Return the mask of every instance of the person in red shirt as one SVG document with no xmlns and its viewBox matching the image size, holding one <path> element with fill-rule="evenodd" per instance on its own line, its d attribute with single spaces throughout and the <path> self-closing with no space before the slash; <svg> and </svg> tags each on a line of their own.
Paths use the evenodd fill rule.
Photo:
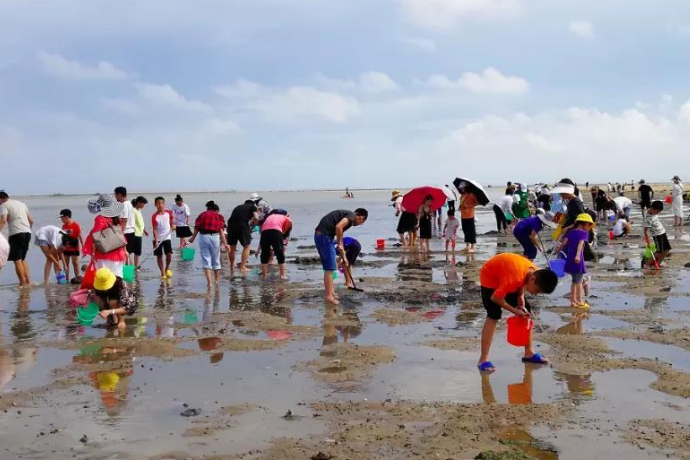
<svg viewBox="0 0 690 460">
<path fill-rule="evenodd" d="M 529 260 L 519 254 L 503 253 L 493 257 L 486 262 L 480 272 L 480 279 L 482 300 L 487 313 L 487 318 L 482 330 L 481 349 L 481 354 L 478 365 L 479 370 L 485 372 L 495 372 L 495 367 L 489 360 L 489 353 L 498 322 L 502 315 L 502 310 L 506 310 L 516 315 L 526 318 L 531 318 L 531 308 L 525 297 L 525 291 L 535 295 L 541 293 L 551 294 L 558 284 L 558 279 L 555 273 L 548 269 L 540 269 Z M 525 347 L 523 362 L 538 364 L 545 364 L 549 362 L 533 350 L 530 331 L 530 341 Z"/>
<path fill-rule="evenodd" d="M 62 209 L 59 216 L 62 222 L 62 229 L 65 234 L 64 239 L 64 244 L 62 252 L 67 279 L 70 279 L 70 261 L 74 270 L 74 277 L 78 280 L 81 276 L 80 266 L 79 264 L 80 248 L 83 244 L 80 225 L 72 219 L 72 213 L 70 209 Z"/>
<path fill-rule="evenodd" d="M 199 215 L 196 220 L 193 234 L 187 244 L 193 244 L 199 235 L 199 246 L 200 254 L 208 288 L 212 286 L 211 270 L 213 271 L 216 285 L 220 284 L 221 264 L 221 243 L 227 252 L 229 249 L 225 235 L 224 228 L 226 227 L 224 218 L 219 212 L 219 206 L 213 201 L 208 201 L 206 205 L 207 210 Z"/>
</svg>

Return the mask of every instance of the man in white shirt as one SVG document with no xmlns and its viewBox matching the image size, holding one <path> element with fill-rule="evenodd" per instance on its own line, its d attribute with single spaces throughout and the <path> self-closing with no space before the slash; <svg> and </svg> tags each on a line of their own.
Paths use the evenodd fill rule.
<svg viewBox="0 0 690 460">
<path fill-rule="evenodd" d="M 679 227 L 683 225 L 683 219 L 684 215 L 683 208 L 683 193 L 684 189 L 680 177 L 677 175 L 672 178 L 673 183 L 672 194 L 672 209 L 674 217 L 674 226 Z"/>
<path fill-rule="evenodd" d="M 629 219 L 633 204 L 631 199 L 624 196 L 618 196 L 613 199 L 617 210 L 617 214 L 621 213 L 621 212 L 625 214 L 626 219 Z"/>
<path fill-rule="evenodd" d="M 4 191 L 0 191 L 0 232 L 6 226 L 8 226 L 8 241 L 10 249 L 8 256 L 8 261 L 14 262 L 16 272 L 20 287 L 28 287 L 31 285 L 29 268 L 26 259 L 31 239 L 31 228 L 33 224 L 33 219 L 26 205 L 19 201 L 10 199 L 9 195 Z"/>
<path fill-rule="evenodd" d="M 115 188 L 114 194 L 117 201 L 123 203 L 123 210 L 119 217 L 127 243 L 126 249 L 128 254 L 127 264 L 132 265 L 134 262 L 133 258 L 136 251 L 134 207 L 131 202 L 127 199 L 127 188 L 120 186 Z"/>
</svg>

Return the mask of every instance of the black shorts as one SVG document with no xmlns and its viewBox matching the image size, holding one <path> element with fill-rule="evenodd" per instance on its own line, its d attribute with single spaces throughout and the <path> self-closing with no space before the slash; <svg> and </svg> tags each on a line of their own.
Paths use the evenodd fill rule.
<svg viewBox="0 0 690 460">
<path fill-rule="evenodd" d="M 178 238 L 188 238 L 192 236 L 192 233 L 189 226 L 178 226 L 175 231 L 177 239 Z"/>
<path fill-rule="evenodd" d="M 487 316 L 489 319 L 500 320 L 501 318 L 503 309 L 490 299 L 496 290 L 482 286 L 481 291 L 483 305 L 487 312 Z M 506 295 L 505 300 L 510 306 L 517 307 L 518 299 L 518 293 L 510 293 Z M 531 314 L 531 307 L 526 298 L 525 301 L 525 307 Z"/>
<path fill-rule="evenodd" d="M 20 233 L 13 235 L 9 236 L 8 241 L 10 249 L 8 256 L 8 261 L 21 261 L 25 260 L 27 255 L 31 240 L 32 234 L 27 232 L 28 233 Z"/>
<path fill-rule="evenodd" d="M 172 244 L 171 240 L 164 240 L 154 251 L 154 255 L 158 256 L 162 256 L 164 254 L 169 255 L 173 253 Z"/>
<path fill-rule="evenodd" d="M 143 237 L 138 236 L 134 236 L 133 240 L 131 243 L 132 250 L 130 250 L 130 243 L 128 240 L 128 251 L 130 254 L 134 254 L 136 256 L 141 256 L 142 254 Z"/>
<path fill-rule="evenodd" d="M 640 204 L 641 209 L 647 209 L 651 208 L 651 200 L 642 200 L 641 199 Z"/>
<path fill-rule="evenodd" d="M 662 253 L 664 252 L 671 251 L 672 248 L 665 232 L 664 234 L 653 237 L 654 242 L 658 253 Z"/>
<path fill-rule="evenodd" d="M 281 231 L 277 230 L 266 230 L 261 233 L 260 239 L 261 255 L 261 264 L 268 264 L 272 249 L 279 265 L 285 263 L 285 257 L 283 243 L 283 235 Z"/>
<path fill-rule="evenodd" d="M 79 257 L 80 255 L 80 251 L 77 249 L 66 249 L 62 251 L 64 256 L 67 257 Z"/>
<path fill-rule="evenodd" d="M 228 244 L 231 246 L 237 246 L 238 242 L 244 247 L 248 247 L 251 243 L 252 239 L 251 233 L 251 229 L 247 226 L 242 226 L 238 228 L 232 228 L 228 230 Z"/>
<path fill-rule="evenodd" d="M 134 233 L 126 233 L 124 235 L 127 242 L 126 248 L 127 252 L 131 254 L 135 254 L 136 246 L 135 248 L 136 242 L 136 237 Z"/>
<path fill-rule="evenodd" d="M 461 221 L 461 227 L 464 235 L 464 239 L 465 243 L 470 244 L 476 244 L 476 233 L 475 218 L 466 218 L 468 219 L 463 218 Z"/>
<path fill-rule="evenodd" d="M 413 231 L 417 228 L 417 216 L 413 213 L 408 212 L 404 212 L 400 215 L 399 222 L 397 228 L 397 233 L 402 234 Z"/>
</svg>

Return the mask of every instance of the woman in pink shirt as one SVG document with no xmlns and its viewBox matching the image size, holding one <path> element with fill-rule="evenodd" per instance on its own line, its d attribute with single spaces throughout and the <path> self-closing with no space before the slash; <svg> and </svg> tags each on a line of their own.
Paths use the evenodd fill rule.
<svg viewBox="0 0 690 460">
<path fill-rule="evenodd" d="M 271 249 L 278 262 L 281 280 L 287 280 L 285 269 L 285 253 L 284 248 L 287 244 L 290 232 L 292 228 L 292 221 L 286 211 L 284 215 L 280 210 L 274 210 L 266 219 L 261 227 L 260 248 L 261 254 L 262 274 L 265 279 L 268 275 L 268 264 L 271 257 Z"/>
<path fill-rule="evenodd" d="M 88 211 L 92 214 L 98 214 L 95 218 L 93 227 L 89 233 L 83 245 L 82 252 L 83 256 L 91 256 L 97 270 L 101 268 L 108 268 L 118 277 L 123 278 L 123 268 L 127 259 L 126 244 L 119 248 L 107 253 L 103 253 L 99 252 L 94 243 L 93 237 L 94 233 L 100 232 L 110 227 L 116 227 L 120 226 L 119 216 L 123 208 L 123 203 L 117 201 L 112 197 L 108 195 L 101 195 L 88 201 Z M 123 235 L 123 241 L 126 242 Z"/>
</svg>

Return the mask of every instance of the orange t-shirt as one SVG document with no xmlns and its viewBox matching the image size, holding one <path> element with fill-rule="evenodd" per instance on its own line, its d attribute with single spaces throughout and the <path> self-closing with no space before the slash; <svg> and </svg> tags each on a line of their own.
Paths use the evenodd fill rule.
<svg viewBox="0 0 690 460">
<path fill-rule="evenodd" d="M 464 219 L 471 219 L 475 217 L 475 208 L 478 204 L 478 200 L 473 193 L 468 193 L 461 196 L 460 204 L 461 218 Z"/>
<path fill-rule="evenodd" d="M 507 294 L 516 292 L 524 285 L 524 281 L 530 269 L 537 271 L 538 267 L 529 260 L 521 255 L 510 253 L 505 253 L 494 256 L 485 263 L 480 272 L 480 286 L 495 290 L 494 296 L 500 299 L 504 299 Z"/>
</svg>

